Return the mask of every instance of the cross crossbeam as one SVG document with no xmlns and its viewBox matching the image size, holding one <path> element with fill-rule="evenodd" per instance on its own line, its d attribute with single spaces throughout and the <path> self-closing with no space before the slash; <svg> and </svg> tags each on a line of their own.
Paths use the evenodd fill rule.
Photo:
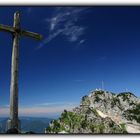
<svg viewBox="0 0 140 140">
<path fill-rule="evenodd" d="M 0 30 L 8 32 L 13 33 L 15 32 L 14 28 L 6 25 L 0 24 Z"/>
<path fill-rule="evenodd" d="M 31 37 L 37 40 L 41 40 L 42 38 L 42 36 L 40 34 L 28 31 L 24 30 L 22 30 L 16 31 L 18 30 L 14 27 L 11 27 L 6 25 L 0 24 L 0 30 L 2 31 L 9 32 L 13 34 L 13 33 L 17 33 L 21 36 L 24 36 Z"/>
<path fill-rule="evenodd" d="M 31 37 L 37 40 L 41 40 L 42 38 L 43 37 L 39 34 L 32 32 L 24 30 L 19 30 L 18 33 L 20 36 L 24 36 Z M 17 32 L 16 28 L 15 27 L 11 27 L 6 25 L 0 24 L 0 30 L 3 31 L 12 33 L 12 34 Z"/>
<path fill-rule="evenodd" d="M 37 40 L 41 40 L 42 38 L 42 36 L 40 34 L 24 30 L 21 29 L 20 24 L 20 14 L 19 12 L 15 12 L 14 16 L 14 20 L 13 27 L 1 24 L 0 25 L 0 30 L 2 31 L 11 33 L 13 36 L 13 44 L 12 55 L 11 72 L 11 76 L 10 93 L 10 117 L 8 121 L 7 129 L 16 129 L 20 130 L 20 122 L 18 118 L 18 77 L 19 55 L 19 40 L 21 36 L 25 36 L 30 37 Z"/>
</svg>

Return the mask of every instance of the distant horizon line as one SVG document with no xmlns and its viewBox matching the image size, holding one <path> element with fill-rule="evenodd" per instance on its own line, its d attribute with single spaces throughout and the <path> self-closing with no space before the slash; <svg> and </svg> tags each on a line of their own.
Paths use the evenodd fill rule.
<svg viewBox="0 0 140 140">
<path fill-rule="evenodd" d="M 54 119 L 58 117 L 54 116 L 56 117 L 49 117 L 39 116 L 41 117 L 37 116 L 19 116 L 19 118 L 25 118 L 23 117 L 28 118 L 41 118 L 50 119 Z M 10 118 L 7 116 L 2 116 L 4 117 L 0 116 L 0 120 L 2 118 Z"/>
</svg>

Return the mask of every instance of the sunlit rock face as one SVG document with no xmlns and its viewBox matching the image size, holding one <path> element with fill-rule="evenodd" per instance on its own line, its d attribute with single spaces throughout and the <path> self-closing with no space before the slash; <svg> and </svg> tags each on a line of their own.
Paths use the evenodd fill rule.
<svg viewBox="0 0 140 140">
<path fill-rule="evenodd" d="M 80 133 L 78 134 L 85 133 L 112 133 L 140 133 L 140 99 L 133 94 L 129 92 L 125 92 L 117 94 L 112 93 L 107 91 L 101 90 L 96 89 L 96 90 L 91 92 L 90 94 L 83 97 L 82 98 L 80 102 L 80 106 L 74 108 L 73 111 L 69 111 L 65 110 L 63 112 L 58 120 L 54 120 L 52 121 L 47 129 L 46 133 Z"/>
</svg>

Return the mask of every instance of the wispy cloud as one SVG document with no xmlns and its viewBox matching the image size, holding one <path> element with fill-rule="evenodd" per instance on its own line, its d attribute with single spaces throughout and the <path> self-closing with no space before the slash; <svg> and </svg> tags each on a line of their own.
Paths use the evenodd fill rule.
<svg viewBox="0 0 140 140">
<path fill-rule="evenodd" d="M 107 58 L 106 56 L 101 56 L 97 58 L 96 61 L 99 62 L 105 61 Z"/>
<path fill-rule="evenodd" d="M 77 105 L 77 103 L 69 102 L 46 102 L 44 103 L 38 104 L 38 106 L 72 106 Z"/>
<path fill-rule="evenodd" d="M 79 41 L 79 44 L 82 44 L 86 41 L 83 39 Z"/>
<path fill-rule="evenodd" d="M 80 38 L 82 37 L 82 36 L 85 32 L 86 27 L 80 24 L 79 25 L 79 21 L 81 17 L 81 14 L 88 8 L 84 8 L 66 7 L 58 7 L 60 8 L 56 8 L 51 18 L 48 18 L 44 20 L 49 24 L 49 34 L 41 43 L 38 47 L 39 48 L 43 47 L 46 44 L 51 41 L 56 37 L 59 35 L 61 35 L 65 37 L 69 42 L 79 42 L 79 44 L 82 44 L 85 40 Z"/>
<path fill-rule="evenodd" d="M 51 103 L 45 102 L 47 103 L 36 104 L 38 105 L 29 106 L 23 107 L 25 106 L 19 106 L 19 115 L 22 116 L 40 116 L 40 117 L 44 116 L 46 117 L 51 115 L 52 114 L 59 114 L 65 110 L 63 109 L 66 109 L 70 111 L 71 110 L 79 104 L 75 103 L 69 102 L 71 103 L 63 102 L 49 102 Z M 9 114 L 9 107 L 3 107 L 5 106 L 1 107 L 0 112 L 0 116 L 8 116 Z"/>
<path fill-rule="evenodd" d="M 2 107 L 4 108 L 0 108 L 0 115 L 1 117 L 9 115 L 9 108 Z"/>
<path fill-rule="evenodd" d="M 28 15 L 30 13 L 31 13 L 33 8 L 32 7 L 28 7 L 27 10 Z"/>
<path fill-rule="evenodd" d="M 9 108 L 11 106 L 7 104 L 5 105 L 0 106 L 0 107 L 5 108 Z"/>
<path fill-rule="evenodd" d="M 84 80 L 76 79 L 78 80 L 73 80 L 76 82 L 84 82 Z"/>
<path fill-rule="evenodd" d="M 49 106 L 51 107 L 43 106 L 37 107 L 19 108 L 19 115 L 24 116 L 46 116 L 47 118 L 47 115 L 60 113 L 64 111 L 64 109 L 71 110 L 75 107 L 73 106 L 65 106 L 61 105 L 63 106 L 54 106 L 56 107 Z"/>
</svg>

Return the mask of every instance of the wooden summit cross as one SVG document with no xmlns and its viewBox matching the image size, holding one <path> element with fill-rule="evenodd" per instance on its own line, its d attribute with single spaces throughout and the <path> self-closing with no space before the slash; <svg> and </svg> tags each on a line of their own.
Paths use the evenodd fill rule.
<svg viewBox="0 0 140 140">
<path fill-rule="evenodd" d="M 0 24 L 0 30 L 4 31 L 9 32 L 13 35 L 13 43 L 12 56 L 11 73 L 11 77 L 10 94 L 10 117 L 8 121 L 7 128 L 7 129 L 11 129 L 15 128 L 19 130 L 20 130 L 20 122 L 18 118 L 18 74 L 19 56 L 19 40 L 21 36 L 26 36 L 31 37 L 35 39 L 40 40 L 42 39 L 42 36 L 36 33 L 31 32 L 27 31 L 21 29 L 20 24 L 20 15 L 18 11 L 14 13 L 14 20 L 13 27 L 12 27 L 5 25 Z"/>
</svg>

